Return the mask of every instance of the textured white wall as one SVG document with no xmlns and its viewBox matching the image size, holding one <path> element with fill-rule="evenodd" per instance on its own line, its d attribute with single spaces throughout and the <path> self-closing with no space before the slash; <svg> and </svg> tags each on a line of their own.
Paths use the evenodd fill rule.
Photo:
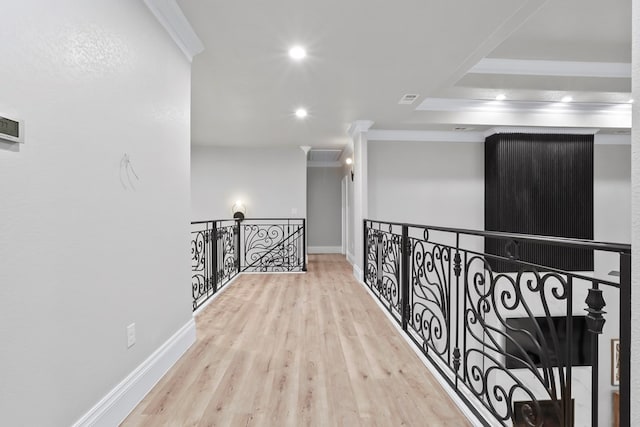
<svg viewBox="0 0 640 427">
<path fill-rule="evenodd" d="M 141 1 L 119 0 L 98 1 L 64 0 L 49 2 L 23 0 L 3 4 L 0 31 L 0 111 L 13 113 L 26 121 L 26 137 L 24 145 L 0 144 L 0 374 L 0 424 L 10 426 L 65 426 L 76 421 L 191 318 L 189 235 L 189 176 L 190 66 L 179 49 Z M 127 152 L 140 181 L 133 178 L 135 190 L 121 172 L 121 160 Z M 137 344 L 127 350 L 125 326 L 136 321 Z"/>
<path fill-rule="evenodd" d="M 308 229 L 308 247 L 340 247 L 342 235 L 341 200 L 341 191 L 342 169 L 334 167 L 308 167 L 307 172 L 307 195 Z"/>
<path fill-rule="evenodd" d="M 191 162 L 191 182 L 192 220 L 201 220 L 230 218 L 232 214 L 231 209 L 236 200 L 241 200 L 246 206 L 248 218 L 255 217 L 287 217 L 304 218 L 306 214 L 306 185 L 307 173 L 305 153 L 298 147 L 270 148 L 240 148 L 193 146 Z"/>
<path fill-rule="evenodd" d="M 631 367 L 640 366 L 640 290 L 640 273 L 640 254 L 637 249 L 640 245 L 640 133 L 635 125 L 632 129 L 632 233 L 632 290 L 632 327 L 631 360 Z M 632 84 L 633 96 L 634 100 L 640 100 L 640 5 L 634 1 L 632 7 Z M 640 374 L 632 369 L 631 378 L 631 402 L 635 403 L 640 402 Z M 631 426 L 640 425 L 640 404 L 631 404 Z M 640 124 L 640 111 L 637 101 L 633 106 L 633 123 Z"/>
</svg>

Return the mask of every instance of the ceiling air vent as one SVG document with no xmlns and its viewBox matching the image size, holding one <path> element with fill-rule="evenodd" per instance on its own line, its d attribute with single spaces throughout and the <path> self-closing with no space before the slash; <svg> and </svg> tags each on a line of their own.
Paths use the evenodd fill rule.
<svg viewBox="0 0 640 427">
<path fill-rule="evenodd" d="M 412 104 L 416 101 L 419 96 L 418 94 L 405 94 L 400 100 L 398 103 L 407 105 Z"/>
</svg>

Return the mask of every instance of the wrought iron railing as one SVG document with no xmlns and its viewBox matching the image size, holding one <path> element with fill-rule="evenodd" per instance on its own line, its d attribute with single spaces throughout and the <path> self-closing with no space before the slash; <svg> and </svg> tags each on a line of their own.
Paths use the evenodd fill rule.
<svg viewBox="0 0 640 427">
<path fill-rule="evenodd" d="M 599 426 L 599 409 L 612 406 L 609 358 L 600 370 L 600 358 L 609 352 L 609 339 L 600 353 L 604 337 L 619 339 L 619 365 L 613 360 L 612 369 L 619 368 L 620 426 L 629 426 L 630 382 L 630 291 L 631 249 L 629 245 L 506 233 L 478 231 L 364 220 L 364 278 L 367 285 L 419 349 L 484 425 L 525 426 Z M 592 251 L 600 268 L 613 264 L 619 271 L 619 276 L 596 272 L 574 272 L 534 264 L 518 258 L 518 247 L 528 244 L 577 248 Z M 484 252 L 485 241 L 505 245 L 507 257 Z M 603 309 L 606 304 L 619 308 L 619 313 L 606 313 Z M 491 266 L 502 265 L 499 273 Z"/>
<path fill-rule="evenodd" d="M 306 271 L 306 250 L 305 219 L 274 218 L 266 219 L 258 218 L 239 220 L 216 220 L 192 222 L 191 243 L 193 311 L 198 308 L 227 284 L 238 274 L 244 272 L 285 272 Z"/>
</svg>

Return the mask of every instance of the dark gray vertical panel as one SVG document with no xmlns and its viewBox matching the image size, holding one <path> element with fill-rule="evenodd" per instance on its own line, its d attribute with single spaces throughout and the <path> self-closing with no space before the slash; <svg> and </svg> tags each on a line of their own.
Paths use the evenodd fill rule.
<svg viewBox="0 0 640 427">
<path fill-rule="evenodd" d="M 485 230 L 588 239 L 593 239 L 593 135 L 531 134 L 499 134 L 488 137 L 485 142 Z M 531 244 L 519 246 L 520 259 L 552 267 L 573 271 L 593 271 L 593 252 L 588 251 L 556 247 L 543 247 Z M 489 253 L 506 256 L 505 243 L 486 239 L 485 250 Z M 507 264 L 491 262 L 492 267 L 500 271 L 509 271 Z"/>
</svg>

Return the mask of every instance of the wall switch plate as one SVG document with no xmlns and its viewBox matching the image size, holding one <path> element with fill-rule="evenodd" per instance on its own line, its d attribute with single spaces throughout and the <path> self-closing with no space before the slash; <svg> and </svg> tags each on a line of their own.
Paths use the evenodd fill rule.
<svg viewBox="0 0 640 427">
<path fill-rule="evenodd" d="M 132 347 L 135 343 L 136 342 L 136 338 L 135 323 L 131 323 L 133 324 L 128 325 L 126 329 L 127 333 L 127 348 L 128 348 Z"/>
</svg>

